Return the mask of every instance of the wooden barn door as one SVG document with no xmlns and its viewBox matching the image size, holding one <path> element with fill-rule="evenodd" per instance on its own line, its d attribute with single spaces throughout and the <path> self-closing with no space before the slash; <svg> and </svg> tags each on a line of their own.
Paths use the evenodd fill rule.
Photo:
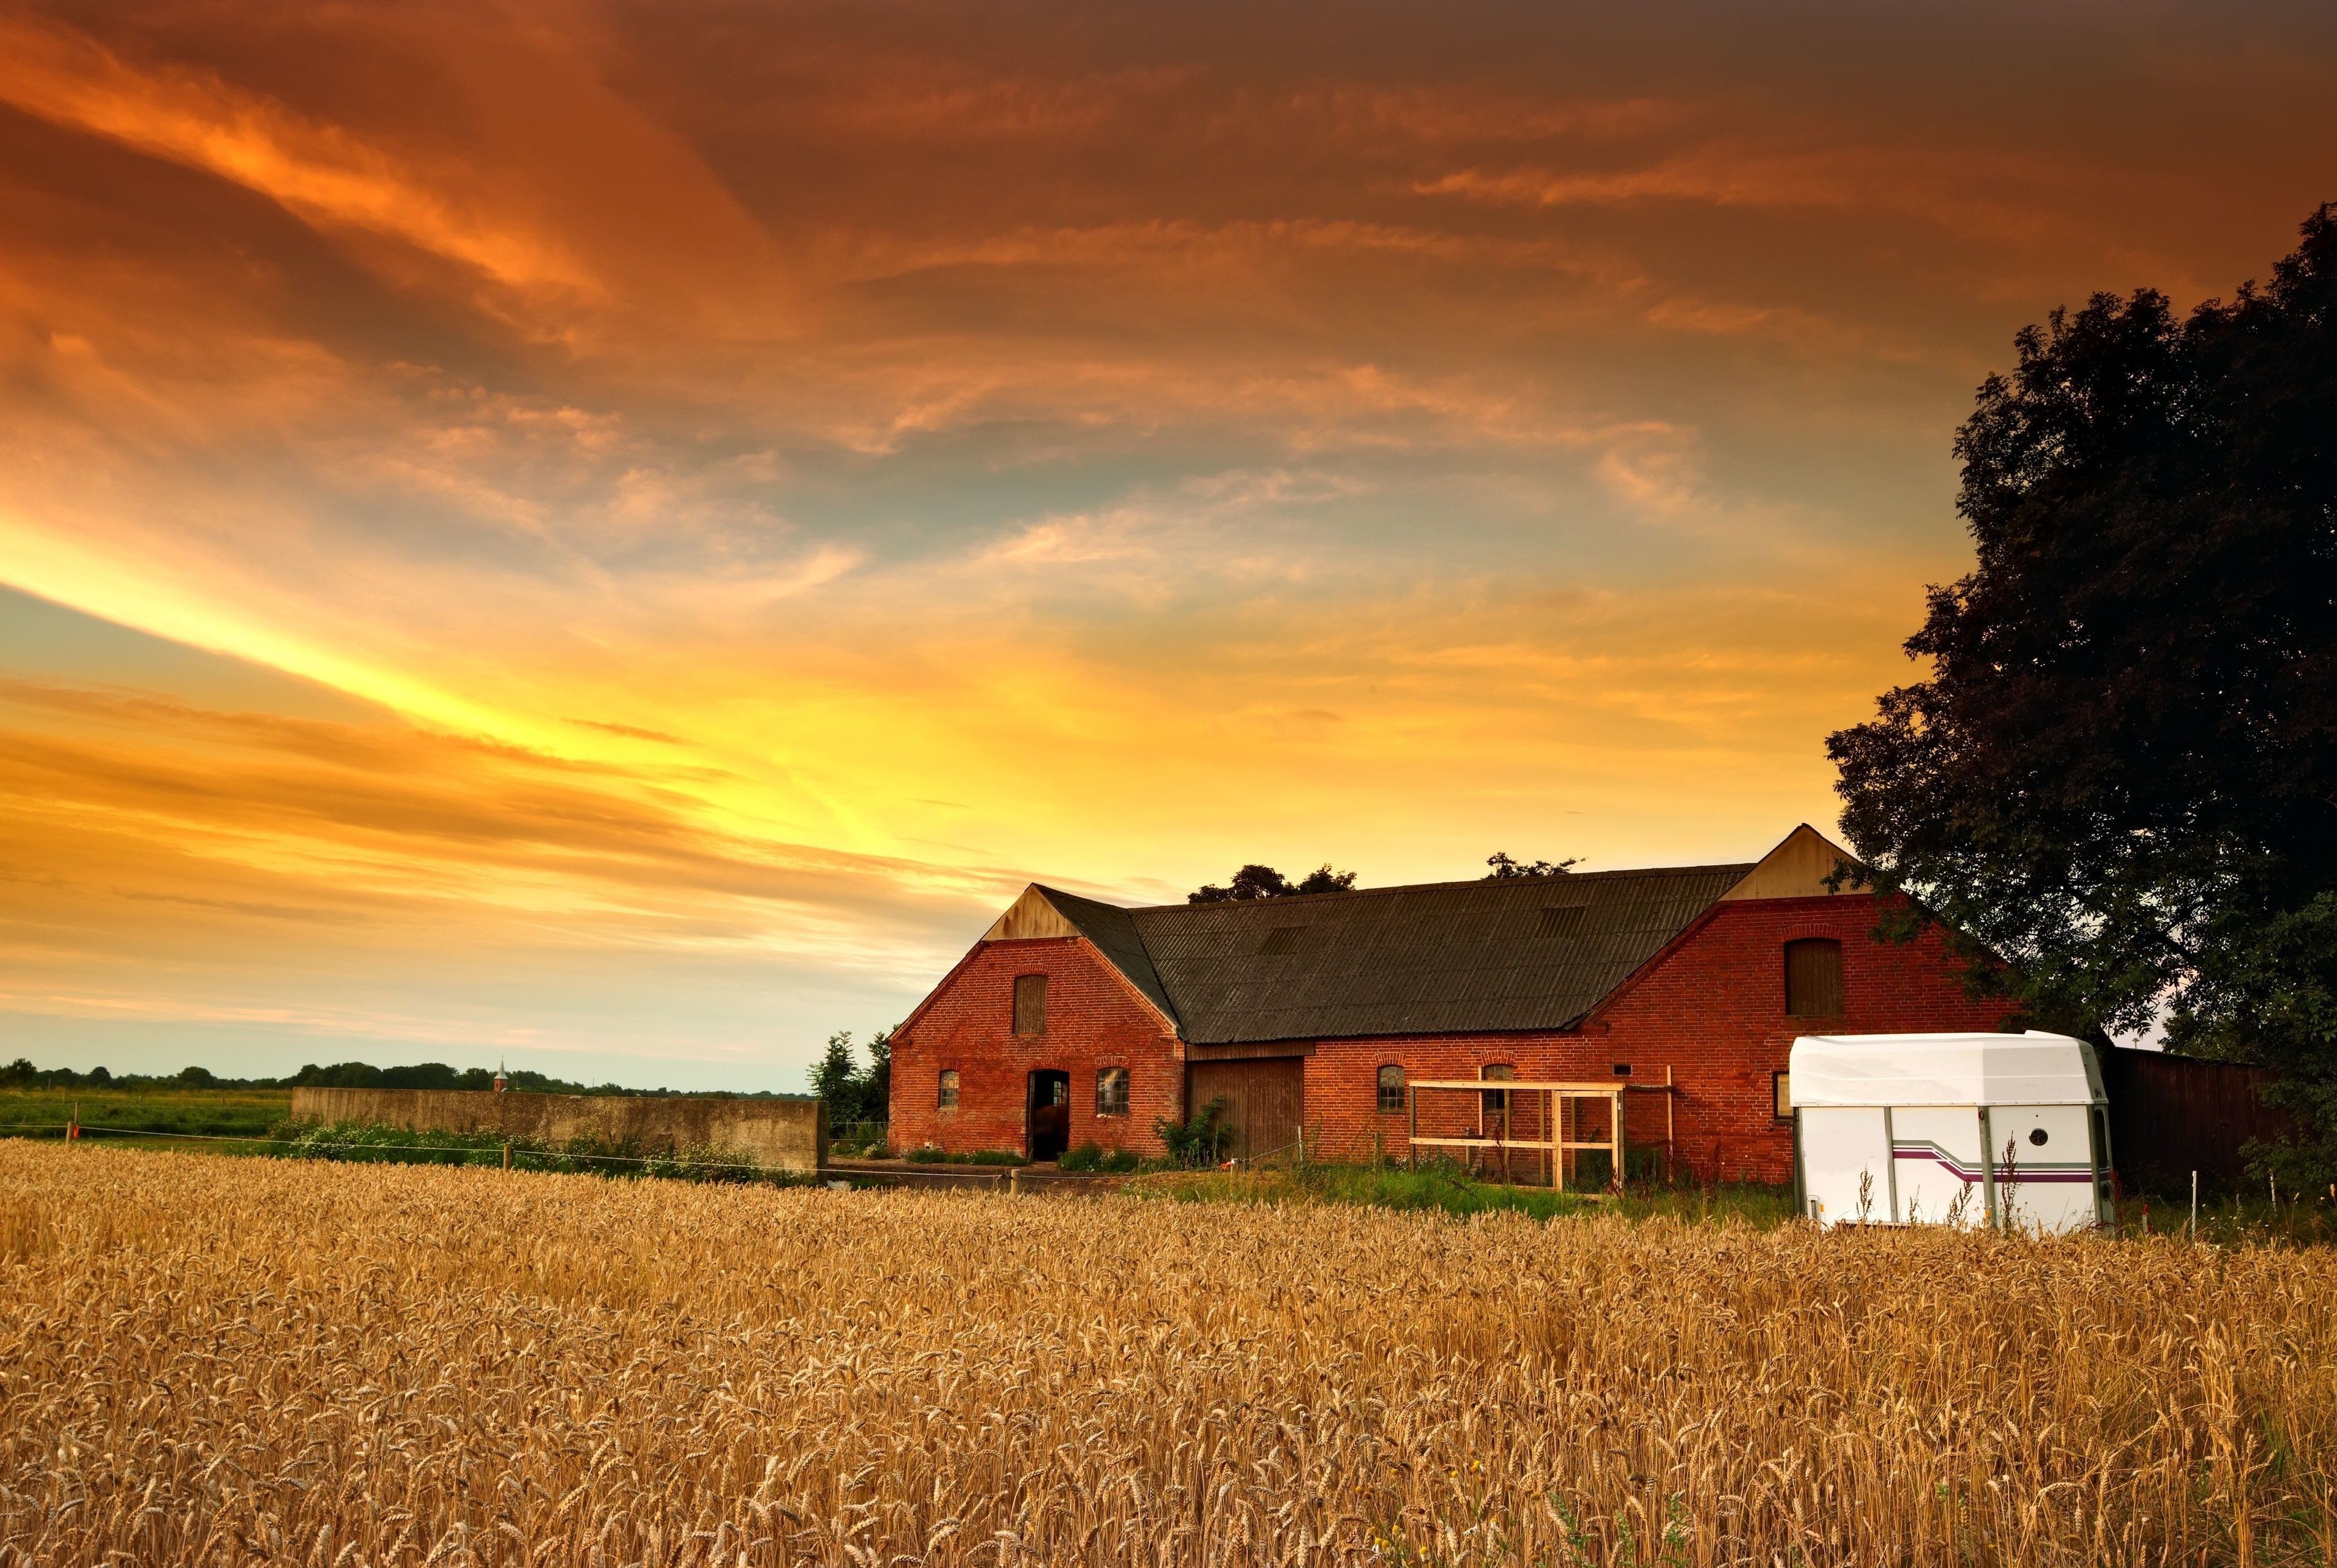
<svg viewBox="0 0 2337 1568">
<path fill-rule="evenodd" d="M 1304 1059 L 1297 1057 L 1253 1060 L 1194 1062 L 1188 1065 L 1188 1113 L 1196 1115 L 1214 1099 L 1225 1101 L 1225 1122 L 1234 1135 L 1227 1151 L 1231 1157 L 1249 1158 L 1288 1148 L 1298 1142 L 1304 1117 Z"/>
</svg>

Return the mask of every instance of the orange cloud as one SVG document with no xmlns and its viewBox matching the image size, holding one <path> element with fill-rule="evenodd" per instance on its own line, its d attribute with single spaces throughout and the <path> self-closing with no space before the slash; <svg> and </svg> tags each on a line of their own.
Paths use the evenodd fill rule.
<svg viewBox="0 0 2337 1568">
<path fill-rule="evenodd" d="M 371 230 L 468 266 L 504 284 L 593 290 L 593 278 L 557 242 L 470 204 L 457 203 L 398 157 L 336 126 L 317 123 L 212 76 L 182 68 L 136 70 L 87 36 L 20 20 L 0 20 L 0 100 L 24 111 L 230 180 L 280 203 L 311 221 Z"/>
</svg>

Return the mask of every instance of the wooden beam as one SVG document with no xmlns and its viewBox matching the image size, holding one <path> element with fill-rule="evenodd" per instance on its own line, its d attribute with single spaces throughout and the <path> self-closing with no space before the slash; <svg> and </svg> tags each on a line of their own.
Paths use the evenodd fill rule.
<svg viewBox="0 0 2337 1568">
<path fill-rule="evenodd" d="M 1413 1080 L 1412 1087 L 1426 1089 L 1481 1092 L 1511 1088 L 1539 1092 L 1557 1092 L 1564 1095 L 1599 1096 L 1620 1094 L 1638 1089 L 1661 1093 L 1666 1086 L 1635 1085 L 1617 1080 L 1555 1081 L 1472 1079 L 1469 1080 Z"/>
<path fill-rule="evenodd" d="M 1421 1136 L 1412 1141 L 1423 1145 L 1520 1149 L 1523 1150 L 1613 1151 L 1611 1139 L 1574 1140 L 1505 1141 L 1498 1138 Z"/>
</svg>

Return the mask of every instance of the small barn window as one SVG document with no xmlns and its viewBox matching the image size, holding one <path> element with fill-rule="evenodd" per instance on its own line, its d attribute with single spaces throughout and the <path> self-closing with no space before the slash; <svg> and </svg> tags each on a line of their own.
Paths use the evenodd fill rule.
<svg viewBox="0 0 2337 1568">
<path fill-rule="evenodd" d="M 1498 1116 L 1507 1112 L 1509 1105 L 1508 1090 L 1484 1090 L 1482 1096 L 1484 1112 L 1487 1115 Z M 1513 1080 L 1515 1076 L 1514 1066 L 1508 1064 L 1492 1064 L 1482 1066 L 1480 1076 L 1482 1080 L 1505 1082 Z"/>
<path fill-rule="evenodd" d="M 1792 1017 L 1839 1017 L 1844 1012 L 1841 942 L 1831 939 L 1811 939 L 1786 942 L 1785 949 L 1785 1010 Z"/>
<path fill-rule="evenodd" d="M 1099 1116 L 1115 1116 L 1128 1115 L 1129 1096 L 1129 1070 L 1123 1066 L 1100 1068 L 1097 1072 L 1095 1114 Z"/>
<path fill-rule="evenodd" d="M 938 1076 L 936 1105 L 939 1111 L 945 1112 L 955 1111 L 959 1103 L 960 1083 L 958 1069 L 942 1069 Z"/>
<path fill-rule="evenodd" d="M 1773 1085 L 1774 1115 L 1779 1121 L 1790 1121 L 1793 1116 L 1789 1072 L 1778 1071 L 1772 1074 Z"/>
<path fill-rule="evenodd" d="M 1260 956 L 1282 956 L 1296 952 L 1306 929 L 1299 926 L 1285 926 L 1272 929 L 1266 935 L 1258 950 Z"/>
<path fill-rule="evenodd" d="M 1377 1073 L 1377 1110 L 1383 1114 L 1402 1114 L 1405 1105 L 1405 1082 L 1403 1067 L 1397 1065 L 1385 1065 L 1379 1067 Z"/>
<path fill-rule="evenodd" d="M 1018 1036 L 1034 1036 L 1045 1034 L 1046 1027 L 1047 979 L 1044 974 L 1020 975 L 1015 979 L 1013 993 L 1013 1033 Z"/>
<path fill-rule="evenodd" d="M 1624 1062 L 1612 1063 L 1612 1073 L 1615 1077 L 1629 1077 L 1632 1073 L 1631 1064 Z"/>
</svg>

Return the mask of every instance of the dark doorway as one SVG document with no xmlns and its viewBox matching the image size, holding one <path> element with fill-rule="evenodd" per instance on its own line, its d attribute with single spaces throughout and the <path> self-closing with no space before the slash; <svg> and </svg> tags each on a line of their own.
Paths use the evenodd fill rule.
<svg viewBox="0 0 2337 1568">
<path fill-rule="evenodd" d="M 1041 1068 L 1029 1073 L 1028 1105 L 1029 1158 L 1036 1163 L 1058 1160 L 1068 1146 L 1070 1125 L 1070 1080 L 1068 1072 Z"/>
</svg>

